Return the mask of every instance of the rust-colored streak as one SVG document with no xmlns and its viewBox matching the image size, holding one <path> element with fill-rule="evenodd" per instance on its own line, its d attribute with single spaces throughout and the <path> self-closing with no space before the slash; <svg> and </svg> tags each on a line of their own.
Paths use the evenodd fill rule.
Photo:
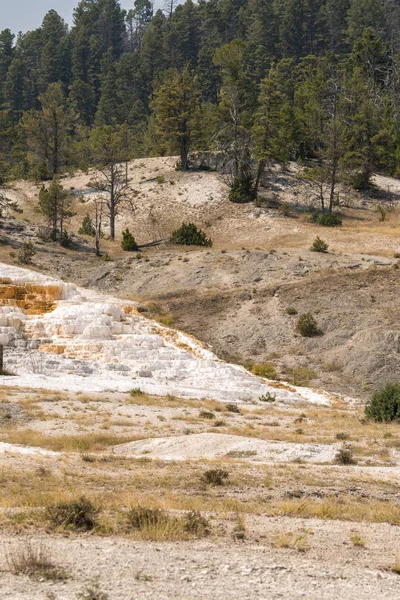
<svg viewBox="0 0 400 600">
<path fill-rule="evenodd" d="M 41 285 L 28 283 L 20 284 L 12 284 L 4 278 L 0 279 L 0 305 L 8 305 L 17 306 L 23 310 L 27 315 L 38 315 L 50 312 L 55 309 L 55 302 L 61 299 L 61 288 L 57 285 Z"/>
</svg>

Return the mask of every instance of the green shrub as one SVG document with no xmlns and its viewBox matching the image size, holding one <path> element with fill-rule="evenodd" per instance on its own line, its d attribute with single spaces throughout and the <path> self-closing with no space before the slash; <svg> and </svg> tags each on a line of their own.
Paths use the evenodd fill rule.
<svg viewBox="0 0 400 600">
<path fill-rule="evenodd" d="M 387 214 L 385 209 L 380 205 L 377 206 L 377 211 L 380 215 L 379 220 L 380 222 L 384 222 L 386 219 Z"/>
<path fill-rule="evenodd" d="M 53 526 L 68 529 L 83 531 L 89 531 L 94 529 L 97 524 L 97 517 L 99 510 L 88 500 L 83 496 L 78 500 L 49 506 L 47 510 L 47 516 Z"/>
<path fill-rule="evenodd" d="M 388 383 L 381 389 L 374 393 L 371 399 L 365 408 L 365 414 L 370 419 L 377 422 L 388 422 L 400 420 L 400 383 Z"/>
<path fill-rule="evenodd" d="M 276 400 L 276 395 L 272 394 L 269 391 L 268 393 L 259 397 L 259 401 L 269 403 L 274 403 Z"/>
<path fill-rule="evenodd" d="M 229 200 L 234 203 L 246 203 L 251 202 L 254 198 L 254 189 L 252 177 L 249 175 L 236 180 L 234 182 L 229 193 Z"/>
<path fill-rule="evenodd" d="M 321 335 L 321 332 L 315 319 L 311 313 L 305 313 L 300 316 L 297 322 L 296 329 L 303 337 L 315 337 Z"/>
<path fill-rule="evenodd" d="M 319 225 L 327 227 L 333 227 L 340 226 L 342 225 L 342 221 L 340 217 L 337 213 L 328 213 L 330 212 L 322 214 L 318 217 L 317 222 Z"/>
<path fill-rule="evenodd" d="M 314 241 L 310 249 L 311 251 L 321 253 L 327 253 L 328 251 L 328 244 L 323 240 L 317 236 Z"/>
<path fill-rule="evenodd" d="M 63 231 L 60 238 L 60 245 L 65 248 L 71 248 L 73 244 L 72 238 L 70 234 L 65 230 L 63 230 Z"/>
<path fill-rule="evenodd" d="M 291 208 L 289 204 L 285 202 L 279 206 L 279 212 L 284 216 L 290 216 L 291 210 Z"/>
<path fill-rule="evenodd" d="M 18 254 L 18 261 L 24 264 L 32 264 L 32 260 L 35 255 L 36 255 L 36 251 L 32 242 L 24 242 Z"/>
<path fill-rule="evenodd" d="M 175 244 L 184 245 L 190 245 L 205 246 L 212 247 L 212 242 L 201 229 L 198 229 L 195 224 L 191 223 L 186 224 L 184 222 L 178 229 L 173 232 L 170 238 L 170 241 Z"/>
<path fill-rule="evenodd" d="M 138 251 L 139 249 L 134 237 L 130 232 L 128 228 L 126 230 L 122 232 L 122 239 L 121 246 L 122 250 L 127 251 Z"/>
<path fill-rule="evenodd" d="M 158 184 L 166 183 L 165 182 L 165 177 L 161 175 L 160 175 L 156 177 L 156 180 Z"/>
<path fill-rule="evenodd" d="M 274 365 L 270 363 L 265 363 L 263 364 L 257 364 L 252 367 L 252 373 L 257 376 L 260 377 L 270 379 L 276 379 L 277 373 L 276 374 L 276 369 Z"/>
<path fill-rule="evenodd" d="M 89 215 L 86 215 L 82 221 L 82 225 L 78 231 L 79 234 L 94 237 L 96 233 L 96 231 L 91 218 Z"/>
<path fill-rule="evenodd" d="M 291 307 L 289 307 L 285 309 L 286 314 L 288 314 L 290 316 L 294 316 L 298 314 L 298 312 L 295 308 Z"/>
</svg>

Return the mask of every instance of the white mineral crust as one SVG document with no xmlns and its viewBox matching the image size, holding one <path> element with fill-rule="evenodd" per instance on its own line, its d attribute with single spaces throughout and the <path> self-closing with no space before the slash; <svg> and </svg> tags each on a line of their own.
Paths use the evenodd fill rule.
<svg viewBox="0 0 400 600">
<path fill-rule="evenodd" d="M 75 287 L 33 271 L 0 264 L 0 278 L 10 280 L 12 284 L 36 284 L 42 286 L 59 286 L 62 300 L 56 301 L 56 309 L 41 315 L 28 315 L 16 306 L 0 306 L 0 334 L 7 336 L 10 341 L 5 350 L 5 367 L 18 376 L 2 377 L 0 383 L 4 385 L 61 390 L 102 391 L 128 391 L 134 388 L 156 395 L 173 394 L 181 397 L 214 399 L 222 401 L 255 401 L 268 392 L 275 395 L 277 401 L 299 402 L 306 400 L 321 404 L 330 404 L 330 396 L 291 387 L 274 387 L 239 366 L 224 363 L 193 338 L 160 325 L 137 313 L 127 314 L 123 308 L 127 306 L 131 309 L 136 304 Z"/>
</svg>

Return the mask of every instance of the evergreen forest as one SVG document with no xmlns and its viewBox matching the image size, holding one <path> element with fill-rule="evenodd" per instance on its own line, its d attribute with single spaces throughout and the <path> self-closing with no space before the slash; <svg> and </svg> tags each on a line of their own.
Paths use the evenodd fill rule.
<svg viewBox="0 0 400 600">
<path fill-rule="evenodd" d="M 180 155 L 178 169 L 189 170 L 192 151 L 213 151 L 225 156 L 232 201 L 246 202 L 255 198 L 261 181 L 271 164 L 297 161 L 307 167 L 305 176 L 318 186 L 328 186 L 330 194 L 322 200 L 322 212 L 332 212 L 337 184 L 344 180 L 357 189 L 368 190 L 373 174 L 377 171 L 395 176 L 400 175 L 400 3 L 396 0 L 202 0 L 175 5 L 173 0 L 162 10 L 154 11 L 150 0 L 135 0 L 131 10 L 124 11 L 117 0 L 82 0 L 75 9 L 71 28 L 53 9 L 46 14 L 39 29 L 16 35 L 7 28 L 0 33 L 0 175 L 2 182 L 20 177 L 48 181 L 74 169 L 120 163 L 139 156 Z"/>
</svg>

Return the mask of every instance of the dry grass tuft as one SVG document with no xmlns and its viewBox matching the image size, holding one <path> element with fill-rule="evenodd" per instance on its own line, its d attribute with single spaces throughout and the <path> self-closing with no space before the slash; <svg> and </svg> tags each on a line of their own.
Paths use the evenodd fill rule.
<svg viewBox="0 0 400 600">
<path fill-rule="evenodd" d="M 285 532 L 272 537 L 272 546 L 275 548 L 281 548 L 294 549 L 300 552 L 304 552 L 310 549 L 310 546 L 308 542 L 304 533 L 299 534 L 290 532 Z"/>
<path fill-rule="evenodd" d="M 354 546 L 364 548 L 366 547 L 366 539 L 361 536 L 359 532 L 355 531 L 350 534 L 350 540 Z"/>
<path fill-rule="evenodd" d="M 6 552 L 6 559 L 10 571 L 17 575 L 22 574 L 37 579 L 43 579 L 57 581 L 65 580 L 69 577 L 63 569 L 54 564 L 49 555 L 47 547 L 43 544 L 35 545 L 31 541 L 27 541 L 17 546 Z"/>
<path fill-rule="evenodd" d="M 182 517 L 172 516 L 164 510 L 159 509 L 145 508 L 138 506 L 130 509 L 127 516 L 128 530 L 137 535 L 139 539 L 151 541 L 172 541 L 187 540 L 193 538 L 199 538 L 207 536 L 210 532 L 210 526 L 208 521 L 197 511 L 191 511 L 187 513 Z"/>
</svg>

